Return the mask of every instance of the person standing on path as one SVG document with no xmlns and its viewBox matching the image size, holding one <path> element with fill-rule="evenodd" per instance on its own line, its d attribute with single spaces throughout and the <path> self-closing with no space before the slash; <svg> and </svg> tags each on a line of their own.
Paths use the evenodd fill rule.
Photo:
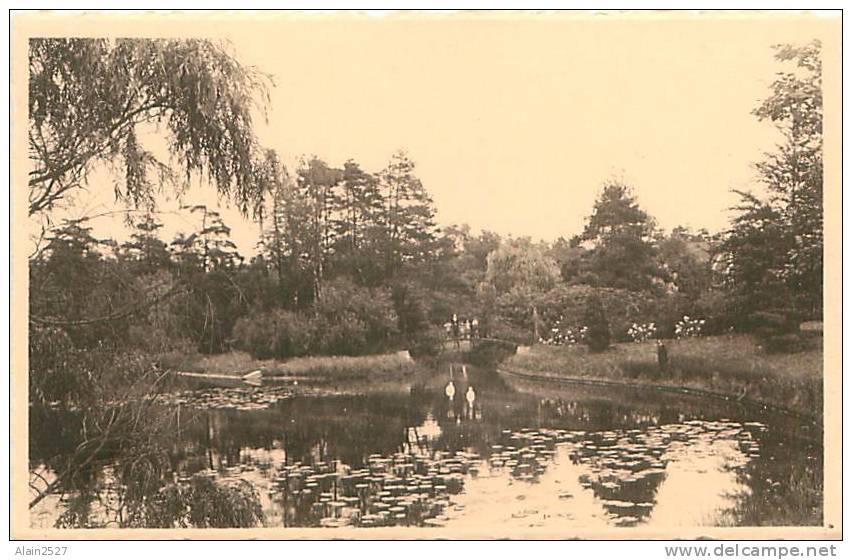
<svg viewBox="0 0 852 560">
<path fill-rule="evenodd" d="M 667 348 L 661 340 L 657 340 L 657 354 L 659 370 L 663 374 L 667 373 L 668 369 L 668 353 Z"/>
<path fill-rule="evenodd" d="M 456 349 L 460 349 L 460 326 L 458 316 L 455 314 L 453 314 L 451 322 L 452 324 L 452 332 Z"/>
</svg>

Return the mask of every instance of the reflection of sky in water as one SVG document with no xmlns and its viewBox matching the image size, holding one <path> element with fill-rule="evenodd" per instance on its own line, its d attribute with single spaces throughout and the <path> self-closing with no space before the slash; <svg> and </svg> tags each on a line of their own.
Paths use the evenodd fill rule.
<svg viewBox="0 0 852 560">
<path fill-rule="evenodd" d="M 424 442 L 434 442 L 438 440 L 442 434 L 442 430 L 439 424 L 430 411 L 420 426 L 416 426 L 408 428 L 408 437 L 407 442 L 409 446 L 417 446 Z"/>
<path fill-rule="evenodd" d="M 493 528 L 503 526 L 559 529 L 567 524 L 577 527 L 631 526 L 640 523 L 656 526 L 693 526 L 714 523 L 722 511 L 735 505 L 735 494 L 745 488 L 737 480 L 735 468 L 744 466 L 749 458 L 740 450 L 737 437 L 743 432 L 734 423 L 725 432 L 701 431 L 702 425 L 692 425 L 692 437 L 687 441 L 669 441 L 659 457 L 664 467 L 650 454 L 645 455 L 651 464 L 635 466 L 637 450 L 611 444 L 606 452 L 596 448 L 593 455 L 583 457 L 575 443 L 557 444 L 552 460 L 547 462 L 544 472 L 525 481 L 511 475 L 503 464 L 469 481 L 464 492 L 455 501 L 458 506 L 448 516 L 447 527 L 475 529 L 482 522 Z M 589 441 L 599 441 L 598 432 L 583 435 Z M 632 469 L 611 468 L 620 461 L 622 465 L 631 465 Z M 660 438 L 650 437 L 659 447 L 663 447 Z M 645 433 L 633 433 L 634 438 L 644 439 Z M 686 426 L 671 425 L 672 430 L 683 430 Z M 622 434 L 605 432 L 615 439 Z"/>
<path fill-rule="evenodd" d="M 735 505 L 734 496 L 739 492 L 747 491 L 747 487 L 738 481 L 736 467 L 744 466 L 749 458 L 739 450 L 734 440 L 719 440 L 709 441 L 706 437 L 692 444 L 692 449 L 679 446 L 669 452 L 684 456 L 681 460 L 671 461 L 667 467 L 666 478 L 657 491 L 657 504 L 648 519 L 649 524 L 663 526 L 696 526 L 717 524 L 719 512 Z"/>
</svg>

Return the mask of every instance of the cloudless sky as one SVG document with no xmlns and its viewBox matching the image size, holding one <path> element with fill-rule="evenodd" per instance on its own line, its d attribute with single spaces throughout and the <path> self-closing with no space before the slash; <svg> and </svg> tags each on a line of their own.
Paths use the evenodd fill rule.
<svg viewBox="0 0 852 560">
<path fill-rule="evenodd" d="M 718 231 L 728 222 L 727 208 L 737 200 L 731 189 L 759 189 L 752 164 L 778 140 L 771 125 L 759 122 L 750 112 L 767 96 L 774 73 L 784 68 L 773 59 L 772 44 L 805 43 L 835 30 L 815 16 L 702 18 L 698 14 L 638 19 L 609 13 L 600 16 L 509 14 L 469 14 L 455 17 L 336 19 L 312 17 L 255 21 L 223 18 L 203 34 L 229 38 L 239 60 L 275 76 L 268 122 L 257 127 L 262 142 L 290 161 L 302 154 L 315 154 L 335 166 L 352 157 L 369 171 L 379 171 L 398 147 L 407 149 L 427 190 L 434 196 L 440 224 L 467 223 L 474 229 L 550 240 L 579 232 L 605 179 L 619 176 L 632 186 L 641 205 L 666 229 L 681 225 Z M 251 255 L 258 228 L 227 208 L 224 214 L 242 251 Z M 88 207 L 106 207 L 113 188 L 95 189 Z M 184 202 L 210 202 L 210 189 L 193 188 Z M 182 228 L 186 220 L 167 218 L 169 230 Z"/>
</svg>

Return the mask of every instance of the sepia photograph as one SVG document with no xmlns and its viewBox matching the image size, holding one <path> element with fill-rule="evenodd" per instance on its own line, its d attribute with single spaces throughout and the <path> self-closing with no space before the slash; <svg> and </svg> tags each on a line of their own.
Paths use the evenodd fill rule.
<svg viewBox="0 0 852 560">
<path fill-rule="evenodd" d="M 633 11 L 10 12 L 11 423 L 11 538 L 16 539 L 525 539 L 841 539 L 841 193 L 841 11 Z"/>
</svg>

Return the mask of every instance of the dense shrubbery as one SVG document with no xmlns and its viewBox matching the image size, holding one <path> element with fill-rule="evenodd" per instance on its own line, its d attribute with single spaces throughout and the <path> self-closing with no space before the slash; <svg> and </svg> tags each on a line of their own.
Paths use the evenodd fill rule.
<svg viewBox="0 0 852 560">
<path fill-rule="evenodd" d="M 328 287 L 322 300 L 315 305 L 313 311 L 297 312 L 278 309 L 250 313 L 237 321 L 233 333 L 233 343 L 236 348 L 250 353 L 253 357 L 262 359 L 296 357 L 310 354 L 327 355 L 359 355 L 380 352 L 392 347 L 397 339 L 395 315 L 388 294 L 385 290 L 361 288 L 349 283 L 337 283 Z"/>
<path fill-rule="evenodd" d="M 466 352 L 464 358 L 466 362 L 483 367 L 492 367 L 514 354 L 517 346 L 511 342 L 486 340 L 482 341 L 474 345 L 469 352 Z"/>
<path fill-rule="evenodd" d="M 263 521 L 264 515 L 256 489 L 251 483 L 241 480 L 226 486 L 216 484 L 209 480 L 201 478 L 193 481 L 185 498 L 188 503 L 188 526 L 199 528 L 248 528 L 255 527 Z"/>
<path fill-rule="evenodd" d="M 515 325 L 507 321 L 492 320 L 486 332 L 487 336 L 497 339 L 510 341 L 521 344 L 528 345 L 534 342 L 532 329 Z"/>
<path fill-rule="evenodd" d="M 414 358 L 431 357 L 439 355 L 443 349 L 443 344 L 446 339 L 444 331 L 439 327 L 433 327 L 423 330 L 411 337 L 408 343 L 410 355 Z"/>
<path fill-rule="evenodd" d="M 155 366 L 158 356 L 128 347 L 121 348 L 105 343 L 100 343 L 88 348 L 76 347 L 64 329 L 53 327 L 48 328 L 35 326 L 30 329 L 29 346 L 29 401 L 41 404 L 58 403 L 70 407 L 85 406 L 96 401 L 99 396 L 121 394 L 146 376 L 151 377 L 157 374 Z"/>
<path fill-rule="evenodd" d="M 655 336 L 658 338 L 675 338 L 675 331 L 677 323 L 684 315 L 691 313 L 692 302 L 687 301 L 681 294 L 665 294 L 654 297 L 653 303 L 648 310 L 648 315 L 640 322 L 650 321 L 654 322 L 656 329 Z"/>
<path fill-rule="evenodd" d="M 585 317 L 589 307 L 599 305 L 608 324 L 611 340 L 620 342 L 643 341 L 652 338 L 671 338 L 724 332 L 728 324 L 725 314 L 717 309 L 717 315 L 712 319 L 706 319 L 707 315 L 703 314 L 699 324 L 692 325 L 691 320 L 684 321 L 684 317 L 693 316 L 694 311 L 712 303 L 710 299 L 700 302 L 692 301 L 679 294 L 658 294 L 584 285 L 560 285 L 536 298 L 536 305 L 547 328 L 541 336 L 540 342 L 553 345 L 569 345 L 583 342 L 585 335 L 582 328 L 587 327 Z M 517 307 L 500 308 L 509 323 L 524 329 L 532 329 L 531 321 L 519 313 Z M 591 304 L 594 299 L 599 304 Z"/>
<path fill-rule="evenodd" d="M 676 295 L 639 292 L 613 288 L 561 284 L 534 299 L 547 330 L 541 336 L 543 342 L 557 345 L 579 343 L 584 336 L 580 331 L 585 325 L 584 318 L 591 299 L 597 298 L 609 325 L 611 339 L 622 342 L 636 340 L 640 334 L 636 329 L 652 323 L 654 327 L 652 336 L 673 337 L 676 320 L 683 316 L 684 300 Z M 505 296 L 500 301 L 501 316 L 512 325 L 525 329 L 532 329 L 531 313 L 519 303 Z"/>
<path fill-rule="evenodd" d="M 257 491 L 251 483 L 242 480 L 226 485 L 217 484 L 207 478 L 195 477 L 187 486 L 171 483 L 161 486 L 153 480 L 149 488 L 139 486 L 137 478 L 132 475 L 121 479 L 129 483 L 124 490 L 126 494 L 120 502 L 120 515 L 116 524 L 122 528 L 253 528 L 263 523 L 264 515 Z M 93 517 L 89 508 L 85 506 L 84 497 L 71 499 L 84 507 L 71 507 L 61 514 L 56 523 L 57 528 L 99 528 L 108 526 L 104 521 Z M 131 497 L 128 488 L 140 493 Z"/>
<path fill-rule="evenodd" d="M 404 339 L 411 339 L 429 328 L 429 302 L 423 289 L 412 282 L 405 282 L 401 281 L 395 283 L 392 288 L 391 295 L 393 306 L 393 310 L 397 318 L 398 330 Z"/>
<path fill-rule="evenodd" d="M 315 305 L 314 347 L 322 354 L 335 354 L 354 355 L 378 352 L 388 348 L 396 341 L 397 329 L 397 317 L 387 289 L 358 287 L 350 282 L 341 280 L 327 286 L 324 292 L 322 300 Z"/>
<path fill-rule="evenodd" d="M 256 358 L 265 359 L 277 357 L 281 358 L 306 355 L 312 346 L 312 331 L 313 325 L 308 318 L 298 313 L 281 309 L 274 309 L 267 311 L 253 313 L 238 320 L 234 328 L 233 341 L 235 347 L 246 351 Z"/>
<path fill-rule="evenodd" d="M 72 397 L 74 392 L 86 389 L 77 386 L 78 381 L 72 364 L 77 358 L 77 353 L 70 339 L 64 331 L 58 328 L 31 326 L 29 334 L 29 397 L 31 401 L 45 403 Z"/>
<path fill-rule="evenodd" d="M 710 289 L 703 293 L 695 300 L 691 314 L 705 318 L 704 333 L 708 335 L 716 335 L 726 333 L 731 331 L 736 323 L 737 310 L 735 309 L 735 305 L 725 291 L 717 289 Z"/>
<path fill-rule="evenodd" d="M 750 318 L 753 328 L 753 333 L 762 348 L 769 353 L 793 353 L 804 349 L 808 346 L 808 342 L 801 334 L 799 328 L 800 321 L 796 313 L 789 309 L 777 309 L 769 311 L 756 312 Z"/>
<path fill-rule="evenodd" d="M 612 288 L 597 288 L 585 285 L 559 285 L 542 296 L 537 303 L 546 324 L 553 325 L 557 323 L 575 328 L 586 324 L 583 320 L 590 298 L 597 298 L 609 323 L 613 338 L 620 341 L 630 340 L 628 331 L 634 323 L 646 322 L 650 318 L 654 318 L 654 313 L 658 306 L 656 298 L 651 294 Z"/>
</svg>

